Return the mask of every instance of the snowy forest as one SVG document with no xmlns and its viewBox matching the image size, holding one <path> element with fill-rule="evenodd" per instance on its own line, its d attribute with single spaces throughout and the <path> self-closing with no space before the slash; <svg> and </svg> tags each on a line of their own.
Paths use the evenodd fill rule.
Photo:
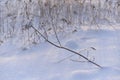
<svg viewBox="0 0 120 80">
<path fill-rule="evenodd" d="M 120 0 L 0 0 L 0 80 L 120 80 L 120 55 L 119 51 L 120 43 Z"/>
<path fill-rule="evenodd" d="M 50 33 L 51 35 L 54 30 L 53 31 L 53 26 L 57 32 L 63 32 L 63 33 L 67 32 L 67 28 L 69 31 L 70 32 L 75 32 L 77 28 L 78 29 L 82 29 L 86 27 L 85 26 L 90 29 L 100 29 L 104 28 L 102 26 L 106 25 L 119 24 L 120 22 L 120 1 L 118 0 L 4 0 L 0 1 L 0 35 L 2 35 L 0 39 L 0 43 L 1 42 L 7 38 L 13 37 L 20 35 L 19 37 L 21 37 L 24 43 L 27 44 L 35 43 L 39 43 L 40 42 L 36 33 L 35 31 L 31 29 L 31 26 L 33 26 L 44 33 L 44 35 L 48 37 L 49 35 Z M 95 27 L 90 27 L 93 26 Z"/>
</svg>

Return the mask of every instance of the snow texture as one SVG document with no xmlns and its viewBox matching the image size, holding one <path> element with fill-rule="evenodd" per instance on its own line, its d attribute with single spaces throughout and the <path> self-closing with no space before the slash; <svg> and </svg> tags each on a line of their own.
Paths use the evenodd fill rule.
<svg viewBox="0 0 120 80">
<path fill-rule="evenodd" d="M 0 80 L 120 80 L 120 41 L 120 12 L 120 0 L 0 0 Z M 85 60 L 79 56 L 72 53 L 68 51 L 57 48 L 53 46 L 48 43 L 31 28 L 31 26 L 35 27 L 38 30 L 48 39 L 56 44 L 58 44 L 55 33 L 55 30 L 62 45 L 63 46 L 76 51 L 93 61 L 102 66 L 103 68 L 101 69 L 90 63 Z"/>
<path fill-rule="evenodd" d="M 68 38 L 64 38 L 64 39 L 63 43 L 69 48 L 79 51 L 84 48 L 91 47 L 97 48 L 96 49 L 96 51 L 90 50 L 89 49 L 89 54 L 88 56 L 91 60 L 94 56 L 95 60 L 93 60 L 104 68 L 102 69 L 101 69 L 95 66 L 90 63 L 86 62 L 74 62 L 69 59 L 78 60 L 82 60 L 81 58 L 76 55 L 75 55 L 72 57 L 61 62 L 58 62 L 61 60 L 71 55 L 72 55 L 72 53 L 57 48 L 53 46 L 46 42 L 44 42 L 38 45 L 28 48 L 25 49 L 18 46 L 9 41 L 5 43 L 0 46 L 0 79 L 3 80 L 120 80 L 120 59 L 120 55 L 119 50 L 120 52 L 119 45 L 119 31 L 102 30 L 94 31 L 96 30 L 91 30 L 89 31 L 81 31 L 77 32 L 71 36 L 70 35 L 71 39 L 70 41 Z M 86 55 L 86 51 L 84 51 L 80 53 L 84 55 L 85 57 Z M 79 35 L 80 37 L 77 36 Z"/>
</svg>

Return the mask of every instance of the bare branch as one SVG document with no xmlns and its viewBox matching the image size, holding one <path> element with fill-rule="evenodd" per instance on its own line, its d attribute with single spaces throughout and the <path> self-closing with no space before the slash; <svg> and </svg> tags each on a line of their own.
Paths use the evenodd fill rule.
<svg viewBox="0 0 120 80">
<path fill-rule="evenodd" d="M 58 48 L 60 48 L 66 50 L 75 54 L 82 57 L 83 58 L 89 62 L 95 65 L 100 68 L 101 68 L 103 67 L 98 64 L 88 59 L 88 58 L 81 54 L 75 51 L 62 46 L 57 45 L 54 43 L 50 41 L 39 31 L 34 27 L 32 25 L 31 28 L 32 28 L 37 32 L 41 35 L 39 36 L 41 36 L 50 44 Z"/>
<path fill-rule="evenodd" d="M 57 40 L 60 46 L 62 46 L 57 34 L 54 26 L 53 25 L 53 29 Z"/>
<path fill-rule="evenodd" d="M 82 61 L 70 59 L 71 61 L 76 62 L 89 62 L 87 61 Z"/>
<path fill-rule="evenodd" d="M 62 62 L 74 56 L 76 54 L 72 54 L 74 55 L 71 55 L 57 62 L 58 63 Z"/>
<path fill-rule="evenodd" d="M 69 56 L 65 58 L 63 58 L 63 59 L 58 61 L 57 63 L 63 62 L 64 61 L 76 55 L 74 54 Z M 81 53 L 83 51 L 85 51 L 89 49 L 89 48 L 85 48 L 87 49 L 83 49 L 78 52 Z M 89 47 L 92 48 L 96 49 L 94 47 Z M 82 60 L 82 62 L 83 62 L 83 61 Z"/>
</svg>

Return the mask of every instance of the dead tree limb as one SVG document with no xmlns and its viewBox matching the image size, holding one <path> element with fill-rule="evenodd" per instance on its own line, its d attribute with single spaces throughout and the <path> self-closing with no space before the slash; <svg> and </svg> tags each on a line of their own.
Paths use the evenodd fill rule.
<svg viewBox="0 0 120 80">
<path fill-rule="evenodd" d="M 57 45 L 54 43 L 48 40 L 40 31 L 35 28 L 36 27 L 31 26 L 31 28 L 32 28 L 37 32 L 39 33 L 41 37 L 42 37 L 50 44 L 58 48 L 66 50 L 75 54 L 83 58 L 89 62 L 100 68 L 101 68 L 103 67 L 98 64 L 88 59 L 88 58 L 81 54 L 75 51 L 65 47 Z"/>
<path fill-rule="evenodd" d="M 76 55 L 75 54 L 68 56 L 64 58 L 62 60 L 59 60 L 57 63 L 59 63 L 62 62 Z M 89 49 L 89 48 L 83 49 L 78 52 L 81 53 L 82 51 L 86 51 L 87 49 Z M 97 50 L 94 47 L 90 47 L 90 49 L 92 49 L 92 50 Z M 85 62 L 85 61 L 81 61 L 81 62 Z M 88 57 L 88 54 L 87 54 L 87 57 Z M 80 62 L 80 61 L 79 61 Z M 88 62 L 88 61 L 87 62 Z"/>
</svg>

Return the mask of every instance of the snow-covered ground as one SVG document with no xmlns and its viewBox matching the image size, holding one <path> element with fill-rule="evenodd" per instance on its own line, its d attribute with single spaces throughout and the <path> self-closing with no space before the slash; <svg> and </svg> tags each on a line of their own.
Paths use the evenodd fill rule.
<svg viewBox="0 0 120 80">
<path fill-rule="evenodd" d="M 33 47 L 25 48 L 20 46 L 19 47 L 20 43 L 16 43 L 13 39 L 7 41 L 0 46 L 0 80 L 120 80 L 120 52 L 120 41 L 120 31 L 118 30 L 104 30 L 100 29 L 102 30 L 80 30 L 71 35 L 67 35 L 67 37 L 60 39 L 61 42 L 64 46 L 77 51 L 79 52 L 82 49 L 88 48 L 89 51 L 83 51 L 80 53 L 88 57 L 95 62 L 103 67 L 102 69 L 101 69 L 90 63 L 86 62 L 77 62 L 78 60 L 82 61 L 84 60 L 76 55 L 65 60 L 63 61 L 60 60 L 72 55 L 74 54 L 64 50 L 62 50 L 55 47 L 46 42 L 43 42 L 37 45 L 31 46 Z M 97 50 L 92 50 L 88 47 L 93 47 Z M 76 62 L 72 60 L 77 60 Z M 88 54 L 86 53 L 89 52 Z"/>
<path fill-rule="evenodd" d="M 0 0 L 0 80 L 120 80 L 120 52 L 120 24 L 120 0 Z M 57 44 L 58 44 L 55 37 L 53 28 L 55 28 L 62 45 L 68 48 L 78 52 L 83 55 L 89 59 L 102 66 L 103 68 L 101 69 L 92 64 L 87 62 L 82 58 L 80 56 L 74 55 L 74 53 L 57 48 L 46 42 L 30 27 L 32 26 L 36 28 L 45 36 L 48 36 L 49 40 Z"/>
</svg>

